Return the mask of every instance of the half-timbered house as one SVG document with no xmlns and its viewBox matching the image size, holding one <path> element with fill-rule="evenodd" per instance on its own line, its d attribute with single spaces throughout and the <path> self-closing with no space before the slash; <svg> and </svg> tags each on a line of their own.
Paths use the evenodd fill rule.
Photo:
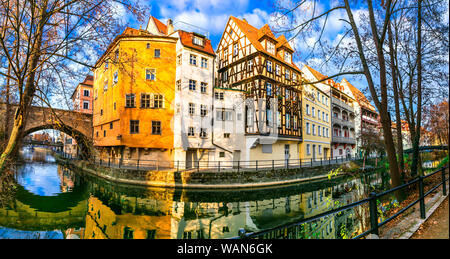
<svg viewBox="0 0 450 259">
<path fill-rule="evenodd" d="M 301 71 L 294 63 L 292 58 L 294 51 L 284 36 L 275 37 L 270 28 L 267 24 L 258 30 L 246 21 L 230 16 L 216 51 L 218 65 L 216 79 L 215 92 L 240 92 L 240 98 L 234 99 L 234 107 L 240 107 L 243 113 L 241 133 L 242 139 L 240 147 L 235 147 L 235 151 L 240 151 L 242 160 L 293 160 L 298 159 L 299 151 L 299 144 L 302 140 L 302 124 Z"/>
</svg>

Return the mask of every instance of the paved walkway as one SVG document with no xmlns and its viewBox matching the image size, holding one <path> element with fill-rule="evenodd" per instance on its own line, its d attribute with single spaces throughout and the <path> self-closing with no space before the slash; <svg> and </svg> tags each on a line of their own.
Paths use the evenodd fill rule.
<svg viewBox="0 0 450 259">
<path fill-rule="evenodd" d="M 449 198 L 447 197 L 433 213 L 419 228 L 412 236 L 410 239 L 449 239 Z"/>
</svg>

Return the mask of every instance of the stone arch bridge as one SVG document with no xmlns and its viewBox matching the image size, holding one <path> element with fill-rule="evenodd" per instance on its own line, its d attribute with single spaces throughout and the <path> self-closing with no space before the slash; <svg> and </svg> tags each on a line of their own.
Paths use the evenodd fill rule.
<svg viewBox="0 0 450 259">
<path fill-rule="evenodd" d="M 40 130 L 49 129 L 53 129 L 58 130 L 67 134 L 74 138 L 80 147 L 82 156 L 86 157 L 90 157 L 93 148 L 92 141 L 93 136 L 92 115 L 75 111 L 66 110 L 42 107 L 31 106 L 28 113 L 24 128 L 24 136 Z M 13 127 L 15 113 L 18 105 L 10 105 L 8 121 L 6 121 L 6 103 L 0 103 L 0 124 L 8 123 L 8 130 L 7 135 L 9 136 Z"/>
</svg>

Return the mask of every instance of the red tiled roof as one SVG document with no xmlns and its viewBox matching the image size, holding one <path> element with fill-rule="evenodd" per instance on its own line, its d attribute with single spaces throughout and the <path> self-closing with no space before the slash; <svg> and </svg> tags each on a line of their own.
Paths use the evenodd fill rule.
<svg viewBox="0 0 450 259">
<path fill-rule="evenodd" d="M 192 32 L 188 32 L 180 30 L 179 31 L 180 39 L 182 44 L 187 47 L 193 48 L 193 49 L 201 51 L 211 55 L 215 55 L 215 53 L 211 44 L 211 40 L 204 38 L 204 45 L 202 46 L 197 45 L 193 43 L 194 33 Z"/>
<path fill-rule="evenodd" d="M 372 106 L 369 101 L 362 92 L 351 84 L 344 78 L 343 77 L 342 83 L 345 83 L 349 88 L 355 97 L 357 101 L 360 105 L 373 111 L 376 112 L 376 111 L 375 107 Z"/>
<path fill-rule="evenodd" d="M 293 52 L 294 52 L 293 48 L 290 46 L 287 40 L 284 35 L 282 35 L 277 39 L 278 43 L 276 46 L 277 49 L 283 47 L 287 48 L 288 49 Z"/>
<path fill-rule="evenodd" d="M 167 26 L 163 23 L 154 17 L 152 15 L 151 18 L 154 22 L 156 26 L 160 33 L 164 33 L 162 34 L 167 35 Z"/>
<path fill-rule="evenodd" d="M 268 52 L 262 45 L 259 40 L 259 39 L 265 35 L 271 38 L 273 41 L 278 42 L 278 41 L 275 37 L 267 24 L 260 29 L 258 29 L 246 22 L 233 16 L 229 16 L 239 27 L 242 32 L 246 35 L 248 39 L 257 50 L 275 58 L 282 62 L 292 66 L 299 71 L 301 70 L 293 63 L 289 63 L 285 62 L 283 58 L 279 55 L 274 55 Z"/>
</svg>

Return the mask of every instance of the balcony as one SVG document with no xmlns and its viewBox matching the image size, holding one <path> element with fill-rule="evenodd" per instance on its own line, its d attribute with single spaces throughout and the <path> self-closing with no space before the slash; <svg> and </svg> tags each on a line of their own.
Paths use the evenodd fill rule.
<svg viewBox="0 0 450 259">
<path fill-rule="evenodd" d="M 342 126 L 347 126 L 349 128 L 355 128 L 355 123 L 354 121 L 344 120 L 340 118 L 336 117 L 333 116 L 332 119 L 332 124 L 335 124 L 336 123 Z"/>
<path fill-rule="evenodd" d="M 348 111 L 353 113 L 354 112 L 353 107 L 346 103 L 336 98 L 332 98 L 332 104 L 339 107 L 344 109 Z"/>
<path fill-rule="evenodd" d="M 340 137 L 336 136 L 332 136 L 332 143 L 336 143 L 351 144 L 356 144 L 356 140 L 353 138 Z"/>
</svg>

